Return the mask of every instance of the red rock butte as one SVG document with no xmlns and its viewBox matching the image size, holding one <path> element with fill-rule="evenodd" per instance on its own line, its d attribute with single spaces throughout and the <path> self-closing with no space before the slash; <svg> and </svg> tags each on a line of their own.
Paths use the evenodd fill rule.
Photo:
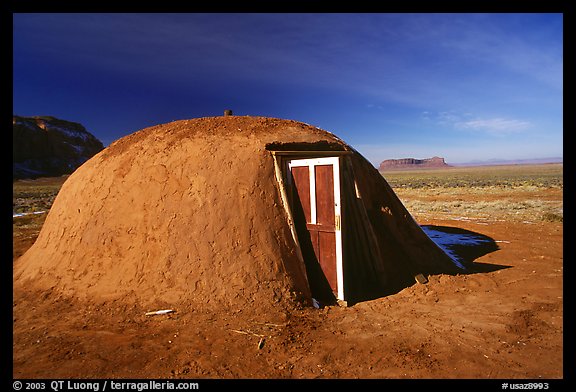
<svg viewBox="0 0 576 392">
<path fill-rule="evenodd" d="M 380 171 L 403 169 L 439 168 L 447 168 L 452 166 L 446 164 L 445 159 L 440 157 L 435 157 L 423 159 L 408 158 L 396 159 L 390 159 L 382 161 L 379 166 Z"/>
</svg>

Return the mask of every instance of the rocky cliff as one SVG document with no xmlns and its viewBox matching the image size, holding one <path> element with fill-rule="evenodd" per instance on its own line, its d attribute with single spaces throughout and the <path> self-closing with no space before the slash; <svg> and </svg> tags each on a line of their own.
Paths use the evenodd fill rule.
<svg viewBox="0 0 576 392">
<path fill-rule="evenodd" d="M 103 144 L 80 124 L 63 120 L 48 116 L 39 116 L 29 117 L 13 116 L 13 179 L 32 178 L 51 176 L 58 176 L 71 173 L 84 162 L 103 149 Z"/>
<path fill-rule="evenodd" d="M 450 167 L 450 165 L 446 164 L 445 159 L 440 157 L 431 157 L 433 158 L 421 159 L 409 158 L 395 159 L 391 159 L 385 160 L 380 163 L 379 170 L 381 171 L 390 170 L 407 169 L 430 168 L 439 168 Z"/>
</svg>

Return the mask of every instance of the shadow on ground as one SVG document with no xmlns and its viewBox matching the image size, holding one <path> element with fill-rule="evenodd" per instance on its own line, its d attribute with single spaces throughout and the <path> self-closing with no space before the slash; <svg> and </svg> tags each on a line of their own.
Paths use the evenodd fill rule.
<svg viewBox="0 0 576 392">
<path fill-rule="evenodd" d="M 494 264 L 474 262 L 477 258 L 500 249 L 496 242 L 491 237 L 472 231 L 456 227 L 429 225 L 422 225 L 421 227 L 432 240 L 440 247 L 458 264 L 462 265 L 465 269 L 467 273 L 483 273 L 496 271 L 501 269 L 510 268 L 510 266 Z"/>
<path fill-rule="evenodd" d="M 495 264 L 475 262 L 475 260 L 489 253 L 494 252 L 500 249 L 495 240 L 488 236 L 468 230 L 456 227 L 429 225 L 421 225 L 422 229 L 453 261 L 460 269 L 462 274 L 488 273 L 502 269 L 510 268 L 510 266 Z M 386 287 L 356 287 L 347 294 L 347 305 L 352 306 L 357 303 L 375 299 L 395 294 L 406 288 L 415 284 L 415 276 L 397 270 L 398 274 L 390 274 L 394 277 L 388 281 Z M 326 305 L 334 305 L 336 301 L 317 261 L 306 265 L 308 276 L 314 276 L 314 281 L 321 282 L 311 288 L 315 303 L 315 307 L 322 307 Z M 304 242 L 303 250 L 308 249 L 308 254 L 313 255 L 312 244 L 306 247 Z M 321 296 L 322 293 L 330 293 L 333 297 Z M 454 271 L 446 271 L 447 274 L 454 274 Z M 316 270 L 311 269 L 315 264 Z"/>
</svg>

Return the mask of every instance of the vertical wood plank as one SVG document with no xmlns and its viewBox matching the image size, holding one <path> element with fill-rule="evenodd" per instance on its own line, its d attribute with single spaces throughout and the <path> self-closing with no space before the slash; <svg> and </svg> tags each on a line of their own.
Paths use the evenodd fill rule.
<svg viewBox="0 0 576 392">
<path fill-rule="evenodd" d="M 316 195 L 316 220 L 317 224 L 322 225 L 335 226 L 334 188 L 334 180 L 333 165 L 315 165 Z"/>
<path fill-rule="evenodd" d="M 298 167 L 291 167 L 292 174 L 294 181 L 296 190 L 304 212 L 305 218 L 307 223 L 311 223 L 311 211 L 310 188 L 310 181 L 309 168 L 306 166 L 302 166 Z"/>
<path fill-rule="evenodd" d="M 319 258 L 321 267 L 333 292 L 338 293 L 338 288 L 337 270 L 336 261 L 336 236 L 334 232 L 328 232 L 318 231 L 318 245 L 320 257 Z"/>
</svg>

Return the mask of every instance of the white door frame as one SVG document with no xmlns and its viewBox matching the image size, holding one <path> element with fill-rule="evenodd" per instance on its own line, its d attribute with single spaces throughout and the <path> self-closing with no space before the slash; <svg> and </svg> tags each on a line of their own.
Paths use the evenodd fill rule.
<svg viewBox="0 0 576 392">
<path fill-rule="evenodd" d="M 312 158 L 287 160 L 288 173 L 287 180 L 289 185 L 293 187 L 293 181 L 291 171 L 291 167 L 303 167 L 307 166 L 309 170 L 310 185 L 311 223 L 315 224 L 317 219 L 316 214 L 316 200 L 315 177 L 315 172 L 314 167 L 320 165 L 332 165 L 333 169 L 334 196 L 335 226 L 336 258 L 337 291 L 337 299 L 345 301 L 344 294 L 343 254 L 342 249 L 341 212 L 340 169 L 340 157 L 322 157 L 320 158 Z"/>
</svg>

